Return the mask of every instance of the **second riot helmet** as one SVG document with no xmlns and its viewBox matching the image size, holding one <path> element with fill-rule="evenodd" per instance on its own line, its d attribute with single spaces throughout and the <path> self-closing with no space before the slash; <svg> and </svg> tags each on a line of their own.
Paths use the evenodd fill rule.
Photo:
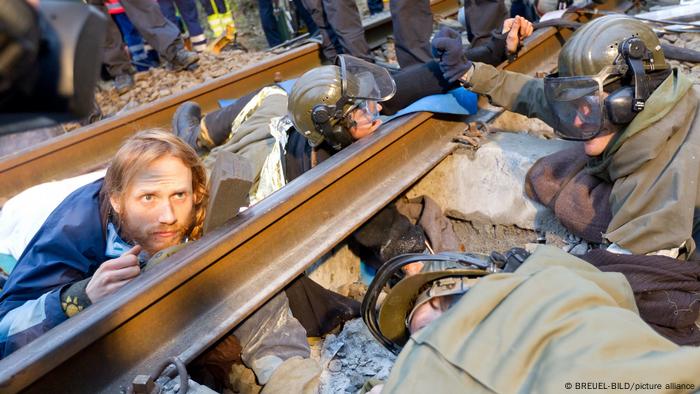
<svg viewBox="0 0 700 394">
<path fill-rule="evenodd" d="M 349 130 L 353 125 L 349 115 L 354 110 L 359 108 L 368 101 L 378 102 L 387 100 L 392 97 L 396 90 L 395 83 L 386 69 L 354 57 L 340 54 L 337 64 L 318 67 L 305 73 L 295 82 L 289 97 L 289 115 L 296 128 L 309 142 L 310 146 L 316 146 L 325 141 L 336 149 L 340 149 L 352 143 L 352 137 Z"/>
</svg>

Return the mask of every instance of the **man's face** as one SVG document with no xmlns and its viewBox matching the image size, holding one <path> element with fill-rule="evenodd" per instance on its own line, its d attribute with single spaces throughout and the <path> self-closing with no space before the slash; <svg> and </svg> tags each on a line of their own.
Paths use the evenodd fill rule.
<svg viewBox="0 0 700 394">
<path fill-rule="evenodd" d="M 351 119 L 357 124 L 349 130 L 352 136 L 356 141 L 371 134 L 382 124 L 381 120 L 376 118 L 376 117 L 383 107 L 380 104 L 374 101 L 367 101 L 365 106 L 354 110 L 350 115 Z"/>
<path fill-rule="evenodd" d="M 601 134 L 591 139 L 584 142 L 584 147 L 585 153 L 589 156 L 597 156 L 603 153 L 603 152 L 612 138 L 616 130 L 605 130 L 606 127 L 616 127 L 608 122 L 603 122 L 604 127 L 601 130 Z M 586 128 L 585 119 L 592 111 L 589 106 L 581 106 L 578 111 L 578 112 L 573 121 L 574 126 L 581 128 Z M 610 94 L 606 92 L 603 92 L 602 99 L 603 100 Z"/>
<path fill-rule="evenodd" d="M 438 296 L 418 306 L 414 311 L 408 326 L 409 332 L 411 335 L 423 328 L 439 318 L 446 311 L 463 295 L 458 293 L 458 295 Z"/>
<path fill-rule="evenodd" d="M 145 251 L 151 256 L 161 250 L 179 244 L 190 229 L 194 220 L 194 200 L 192 186 L 192 171 L 178 158 L 169 155 L 156 160 L 138 172 L 122 194 L 118 196 L 112 196 L 110 200 L 113 207 L 122 220 L 121 235 L 131 242 L 142 246 Z"/>
</svg>

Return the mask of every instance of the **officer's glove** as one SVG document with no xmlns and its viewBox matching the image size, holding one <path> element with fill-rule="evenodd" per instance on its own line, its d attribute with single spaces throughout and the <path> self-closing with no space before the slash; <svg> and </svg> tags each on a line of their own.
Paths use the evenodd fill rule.
<svg viewBox="0 0 700 394">
<path fill-rule="evenodd" d="M 463 48 L 460 34 L 456 31 L 447 27 L 443 27 L 434 37 L 431 44 L 434 57 L 438 60 L 440 68 L 445 79 L 452 83 L 460 79 L 472 66 L 472 62 L 467 59 Z"/>
<path fill-rule="evenodd" d="M 490 257 L 493 262 L 500 268 L 505 272 L 513 272 L 519 268 L 522 264 L 531 254 L 524 249 L 516 247 L 507 251 L 502 254 L 497 252 L 492 252 Z"/>
</svg>

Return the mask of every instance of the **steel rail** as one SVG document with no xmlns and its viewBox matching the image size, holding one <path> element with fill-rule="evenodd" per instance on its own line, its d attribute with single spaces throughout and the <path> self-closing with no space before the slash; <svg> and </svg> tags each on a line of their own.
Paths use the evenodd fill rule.
<svg viewBox="0 0 700 394">
<path fill-rule="evenodd" d="M 29 187 L 44 182 L 78 175 L 77 171 L 96 167 L 103 164 L 112 156 L 123 141 L 138 130 L 155 127 L 165 127 L 169 129 L 172 117 L 177 107 L 188 100 L 195 100 L 205 112 L 218 108 L 218 100 L 241 96 L 274 82 L 276 77 L 288 79 L 298 76 L 308 70 L 321 64 L 320 47 L 316 42 L 302 46 L 184 91 L 142 106 L 133 110 L 56 137 L 19 152 L 0 158 L 0 207 L 8 199 Z M 391 31 L 391 19 L 387 14 L 365 25 L 365 33 L 369 41 L 379 44 Z M 431 7 L 442 15 L 458 8 L 457 0 L 431 0 Z"/>
<path fill-rule="evenodd" d="M 464 129 L 463 119 L 442 118 L 423 113 L 409 116 L 389 124 L 380 131 L 340 152 L 231 221 L 125 286 L 120 292 L 71 319 L 0 362 L 0 392 L 45 392 L 59 389 L 64 392 L 116 392 L 128 385 L 135 375 L 151 373 L 163 359 L 175 356 L 188 362 L 228 332 L 326 252 L 438 163 L 455 148 L 450 141 Z M 539 45 L 550 45 L 549 40 L 564 43 L 553 33 Z M 518 67 L 517 60 L 505 69 Z"/>
</svg>

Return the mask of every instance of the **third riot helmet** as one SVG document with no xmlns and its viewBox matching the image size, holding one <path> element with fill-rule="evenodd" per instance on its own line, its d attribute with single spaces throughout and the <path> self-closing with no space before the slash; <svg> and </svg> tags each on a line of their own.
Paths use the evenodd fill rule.
<svg viewBox="0 0 700 394">
<path fill-rule="evenodd" d="M 650 77 L 650 73 L 669 69 L 656 34 L 649 27 L 639 20 L 622 15 L 608 15 L 594 20 L 580 28 L 562 48 L 558 63 L 558 73 L 544 78 L 544 93 L 555 119 L 554 129 L 561 138 L 576 140 L 590 140 L 610 128 L 606 123 L 627 124 L 644 108 L 644 104 L 656 86 Z M 613 82 L 618 82 L 619 88 L 614 90 L 607 88 Z"/>
</svg>

